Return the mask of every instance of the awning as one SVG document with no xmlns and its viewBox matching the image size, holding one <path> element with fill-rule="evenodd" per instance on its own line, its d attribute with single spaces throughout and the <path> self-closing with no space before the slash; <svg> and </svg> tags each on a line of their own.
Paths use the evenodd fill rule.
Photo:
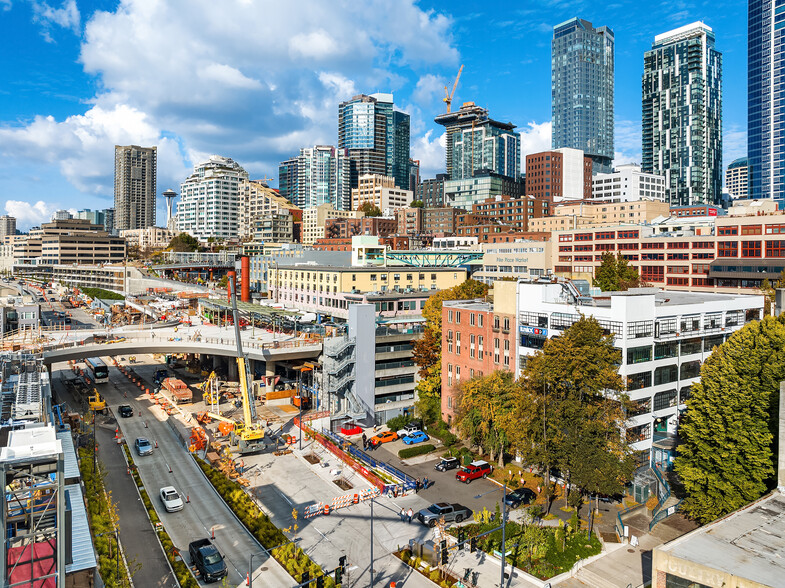
<svg viewBox="0 0 785 588">
<path fill-rule="evenodd" d="M 72 551 L 72 563 L 66 565 L 66 574 L 81 570 L 89 569 L 97 567 L 97 562 L 91 536 L 81 488 L 79 484 L 70 484 L 65 487 L 66 495 L 66 508 L 71 510 L 71 523 L 72 535 L 71 539 Z"/>
</svg>

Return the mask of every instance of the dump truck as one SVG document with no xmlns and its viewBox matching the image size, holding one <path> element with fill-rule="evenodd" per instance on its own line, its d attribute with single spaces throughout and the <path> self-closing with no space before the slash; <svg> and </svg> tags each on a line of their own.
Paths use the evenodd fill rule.
<svg viewBox="0 0 785 588">
<path fill-rule="evenodd" d="M 166 368 L 156 369 L 153 379 L 156 385 L 160 386 L 165 379 L 169 377 L 169 373 Z"/>
<path fill-rule="evenodd" d="M 179 379 L 172 377 L 164 379 L 161 390 L 168 392 L 171 396 L 173 402 L 177 404 L 187 402 L 192 402 L 193 398 L 192 392 L 186 383 Z"/>
</svg>

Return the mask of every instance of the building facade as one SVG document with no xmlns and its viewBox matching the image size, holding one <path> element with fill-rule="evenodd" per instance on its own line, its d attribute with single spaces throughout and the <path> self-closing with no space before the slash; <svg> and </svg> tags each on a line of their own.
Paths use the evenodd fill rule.
<svg viewBox="0 0 785 588">
<path fill-rule="evenodd" d="M 325 227 L 328 219 L 344 218 L 355 219 L 363 218 L 366 214 L 362 211 L 350 210 L 336 210 L 334 206 L 330 203 L 326 203 L 314 207 L 303 210 L 303 216 L 301 242 L 306 246 L 311 245 L 318 239 L 325 238 Z"/>
<path fill-rule="evenodd" d="M 396 210 L 397 232 L 398 235 L 418 235 L 422 233 L 423 229 L 423 209 L 418 207 L 410 208 L 407 207 Z"/>
<path fill-rule="evenodd" d="M 157 227 L 148 227 L 144 229 L 130 229 L 121 231 L 119 236 L 125 239 L 128 247 L 135 247 L 142 251 L 167 247 L 176 234 L 165 228 Z"/>
<path fill-rule="evenodd" d="M 645 53 L 642 83 L 642 171 L 665 177 L 666 200 L 673 206 L 700 204 L 719 204 L 722 196 L 722 54 L 715 49 L 715 36 L 711 28 L 699 21 L 656 36 L 651 49 Z"/>
<path fill-rule="evenodd" d="M 785 53 L 783 49 L 785 34 L 779 14 L 780 4 L 772 0 L 749 0 L 748 5 L 748 89 L 748 124 L 749 198 L 771 198 L 777 200 L 785 199 L 785 146 L 782 139 L 785 127 L 782 117 L 783 104 L 781 89 L 784 82 Z"/>
<path fill-rule="evenodd" d="M 750 197 L 749 174 L 749 161 L 747 157 L 742 157 L 735 160 L 728 165 L 725 176 L 725 186 L 727 191 L 733 199 L 741 199 Z"/>
<path fill-rule="evenodd" d="M 544 235 L 538 239 L 522 239 L 509 243 L 483 243 L 481 247 L 484 253 L 482 264 L 482 268 L 473 274 L 472 278 L 492 286 L 496 280 L 507 280 L 523 278 L 536 278 L 552 274 L 552 250 L 553 246 L 549 236 Z"/>
<path fill-rule="evenodd" d="M 446 170 L 451 180 L 472 179 L 480 170 L 489 171 L 518 181 L 520 175 L 520 134 L 514 131 L 515 127 L 512 123 L 503 123 L 489 118 L 487 109 L 480 107 L 471 102 L 465 102 L 458 111 L 442 114 L 436 117 L 435 122 L 446 127 Z"/>
<path fill-rule="evenodd" d="M 444 205 L 471 211 L 474 204 L 485 201 L 493 197 L 501 195 L 511 196 L 517 198 L 522 196 L 524 185 L 521 180 L 490 172 L 478 171 L 473 177 L 461 179 L 447 180 L 444 185 Z"/>
<path fill-rule="evenodd" d="M 351 210 L 351 192 L 352 162 L 346 149 L 323 145 L 301 149 L 298 156 L 281 163 L 279 167 L 279 191 L 282 196 L 300 208 L 305 209 L 329 203 L 339 210 Z"/>
<path fill-rule="evenodd" d="M 0 216 L 0 242 L 7 236 L 16 235 L 16 218 L 9 215 Z"/>
<path fill-rule="evenodd" d="M 126 241 L 122 238 L 109 235 L 104 229 L 103 225 L 95 225 L 84 219 L 67 219 L 44 223 L 38 228 L 31 229 L 28 237 L 15 241 L 13 257 L 21 263 L 41 265 L 95 263 L 108 263 L 122 261 L 126 253 Z"/>
<path fill-rule="evenodd" d="M 240 182 L 248 179 L 248 174 L 235 160 L 217 155 L 212 155 L 207 161 L 197 164 L 192 175 L 181 184 L 181 199 L 178 206 L 176 218 L 177 232 L 185 232 L 199 240 L 206 241 L 211 238 L 218 239 L 232 239 L 238 237 L 239 215 L 239 192 Z"/>
<path fill-rule="evenodd" d="M 607 26 L 593 27 L 591 23 L 583 19 L 573 18 L 554 27 L 552 43 L 552 147 L 579 149 L 591 158 L 595 172 L 610 172 L 614 153 L 614 55 L 615 39 L 613 31 Z"/>
<path fill-rule="evenodd" d="M 377 217 L 363 217 L 329 218 L 325 220 L 324 229 L 325 239 L 350 239 L 355 236 L 362 235 L 369 235 L 383 237 L 395 234 L 398 226 L 397 220 L 393 218 Z"/>
<path fill-rule="evenodd" d="M 554 283 L 518 283 L 516 376 L 520 376 L 529 358 L 544 346 L 546 340 L 560 334 L 583 316 L 595 318 L 606 332 L 614 336 L 614 345 L 621 350 L 622 363 L 618 371 L 626 381 L 628 394 L 633 404 L 626 423 L 627 440 L 642 465 L 652 461 L 671 467 L 679 417 L 685 409 L 691 388 L 699 379 L 701 367 L 714 348 L 750 321 L 762 318 L 763 296 L 753 296 L 664 291 L 654 288 L 643 288 L 591 297 L 582 296 L 570 281 Z"/>
<path fill-rule="evenodd" d="M 633 164 L 619 165 L 610 173 L 598 173 L 592 179 L 592 192 L 591 197 L 592 201 L 619 202 L 636 201 L 645 199 L 665 201 L 665 177 L 643 172 L 640 166 Z"/>
<path fill-rule="evenodd" d="M 114 195 L 115 223 L 117 230 L 144 228 L 156 225 L 156 202 L 157 190 L 156 186 L 157 170 L 157 147 L 123 146 L 115 145 Z"/>
<path fill-rule="evenodd" d="M 668 217 L 671 213 L 667 203 L 657 200 L 642 200 L 631 202 L 607 202 L 597 203 L 593 200 L 586 202 L 563 204 L 552 208 L 552 215 L 539 218 L 533 218 L 529 220 L 529 229 L 533 231 L 551 232 L 585 227 L 631 225 L 647 223 L 661 217 Z"/>
<path fill-rule="evenodd" d="M 252 237 L 255 231 L 255 223 L 259 218 L 267 215 L 284 214 L 288 215 L 291 211 L 295 211 L 294 218 L 302 214 L 300 209 L 277 191 L 271 188 L 262 180 L 255 180 L 241 179 L 239 185 L 238 236 L 242 239 L 248 239 Z"/>
<path fill-rule="evenodd" d="M 359 177 L 369 174 L 376 174 L 393 177 L 395 186 L 408 190 L 410 182 L 410 116 L 395 109 L 393 95 L 378 93 L 370 95 L 358 95 L 347 101 L 340 103 L 338 117 L 338 147 L 348 151 L 348 156 L 354 162 L 351 186 L 356 188 Z"/>
<path fill-rule="evenodd" d="M 352 188 L 352 202 L 351 209 L 356 210 L 366 203 L 379 208 L 385 215 L 392 215 L 396 209 L 408 207 L 413 199 L 413 193 L 409 190 L 396 187 L 394 177 L 373 174 L 359 176 L 357 188 Z"/>
<path fill-rule="evenodd" d="M 423 180 L 416 186 L 415 199 L 422 202 L 425 208 L 440 208 L 444 206 L 444 182 L 450 178 L 447 174 L 437 174 L 436 178 Z"/>
<path fill-rule="evenodd" d="M 457 218 L 463 211 L 461 209 L 450 207 L 444 207 L 442 208 L 424 208 L 423 213 L 422 230 L 424 234 L 434 235 L 449 236 L 454 234 L 456 230 Z"/>
<path fill-rule="evenodd" d="M 591 199 L 592 191 L 592 159 L 581 151 L 568 148 L 526 155 L 526 173 L 525 188 L 526 194 L 538 200 L 546 200 L 552 203 L 573 200 Z"/>
</svg>

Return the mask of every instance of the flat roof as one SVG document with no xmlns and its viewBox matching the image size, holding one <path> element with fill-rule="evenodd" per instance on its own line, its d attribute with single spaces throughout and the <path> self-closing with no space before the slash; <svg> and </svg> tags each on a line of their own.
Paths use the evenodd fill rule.
<svg viewBox="0 0 785 588">
<path fill-rule="evenodd" d="M 67 480 L 75 478 L 80 478 L 80 472 L 70 428 L 56 432 L 57 439 L 60 440 L 64 455 L 64 478 Z"/>
<path fill-rule="evenodd" d="M 66 565 L 66 573 L 97 567 L 97 560 L 93 545 L 81 488 L 79 484 L 70 484 L 65 486 L 66 496 L 66 506 L 70 508 L 72 514 L 71 521 L 71 528 L 72 532 L 71 541 L 72 563 Z"/>
<path fill-rule="evenodd" d="M 444 301 L 443 306 L 462 309 L 480 311 L 490 311 L 494 308 L 491 303 L 480 300 L 455 300 L 453 301 Z"/>
<path fill-rule="evenodd" d="M 0 461 L 10 461 L 24 459 L 32 459 L 49 457 L 58 455 L 63 452 L 61 441 L 56 436 L 54 428 L 49 426 L 31 426 L 21 429 L 10 431 L 7 446 L 0 448 Z"/>
<path fill-rule="evenodd" d="M 747 580 L 769 586 L 780 586 L 785 575 L 785 560 L 782 556 L 785 551 L 785 497 L 779 492 L 775 492 L 719 520 L 700 528 L 655 549 L 681 559 L 722 571 Z"/>
<path fill-rule="evenodd" d="M 412 266 L 408 265 L 366 266 L 315 264 L 302 263 L 300 264 L 279 264 L 277 269 L 283 270 L 320 271 L 372 272 L 376 273 L 381 272 L 393 272 L 405 270 L 411 273 L 419 272 L 424 274 L 427 270 L 432 272 L 441 271 L 455 271 L 463 269 L 456 266 Z M 441 255 L 453 253 L 465 255 L 466 251 L 458 252 L 453 252 L 448 250 L 432 252 Z M 397 253 L 410 253 L 406 252 L 398 251 Z"/>
</svg>

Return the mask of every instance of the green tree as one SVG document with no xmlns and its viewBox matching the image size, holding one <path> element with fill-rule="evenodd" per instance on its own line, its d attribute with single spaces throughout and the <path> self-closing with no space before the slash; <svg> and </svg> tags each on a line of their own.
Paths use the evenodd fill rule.
<svg viewBox="0 0 785 588">
<path fill-rule="evenodd" d="M 508 450 L 511 433 L 516 424 L 514 417 L 515 405 L 515 398 L 519 391 L 512 372 L 497 370 L 490 374 L 461 382 L 460 387 L 459 415 L 457 421 L 458 429 L 473 440 L 481 449 L 486 448 L 492 461 L 498 454 L 499 468 L 504 465 L 504 453 Z"/>
<path fill-rule="evenodd" d="M 470 279 L 449 289 L 443 290 L 429 297 L 424 306 L 422 314 L 426 321 L 424 335 L 414 343 L 413 358 L 418 367 L 421 379 L 418 383 L 416 389 L 420 401 L 416 406 L 418 415 L 429 425 L 428 419 L 434 416 L 434 407 L 438 406 L 433 423 L 438 419 L 440 412 L 441 378 L 442 305 L 445 300 L 457 300 L 472 299 L 485 296 L 488 291 L 488 286 L 480 282 Z"/>
<path fill-rule="evenodd" d="M 422 208 L 425 206 L 424 205 L 423 201 L 419 200 L 414 200 L 408 205 L 412 208 Z"/>
<path fill-rule="evenodd" d="M 715 350 L 701 368 L 701 380 L 693 386 L 679 429 L 681 441 L 675 467 L 687 494 L 681 509 L 690 517 L 702 523 L 706 523 L 731 512 L 758 498 L 772 485 L 773 463 L 779 383 L 785 378 L 785 316 L 751 322 Z"/>
<path fill-rule="evenodd" d="M 622 354 L 613 344 L 613 336 L 606 334 L 595 318 L 582 317 L 560 336 L 547 340 L 542 350 L 530 358 L 520 380 L 522 392 L 517 398 L 516 425 L 512 431 L 515 448 L 531 463 L 541 464 L 548 486 L 550 466 L 557 466 L 573 483 L 586 491 L 596 491 L 598 478 L 605 476 L 620 485 L 629 480 L 633 469 L 631 453 L 622 434 L 628 400 L 618 369 Z"/>
<path fill-rule="evenodd" d="M 381 209 L 371 202 L 367 201 L 361 204 L 357 209 L 364 212 L 366 217 L 378 217 L 383 215 Z"/>
<path fill-rule="evenodd" d="M 184 232 L 182 232 L 171 240 L 167 248 L 169 251 L 180 252 L 190 252 L 199 251 L 201 248 L 198 241 L 190 235 Z"/>
<path fill-rule="evenodd" d="M 603 292 L 618 291 L 625 291 L 631 288 L 639 287 L 643 284 L 637 270 L 632 266 L 630 266 L 628 260 L 623 257 L 621 253 L 614 254 L 606 251 L 602 256 L 602 261 L 600 266 L 596 270 L 593 285 L 600 288 Z"/>
<path fill-rule="evenodd" d="M 776 289 L 785 288 L 785 270 L 782 270 L 778 279 L 772 283 L 767 277 L 761 283 L 760 290 L 764 297 L 764 316 L 770 316 L 775 302 L 775 297 Z"/>
</svg>

